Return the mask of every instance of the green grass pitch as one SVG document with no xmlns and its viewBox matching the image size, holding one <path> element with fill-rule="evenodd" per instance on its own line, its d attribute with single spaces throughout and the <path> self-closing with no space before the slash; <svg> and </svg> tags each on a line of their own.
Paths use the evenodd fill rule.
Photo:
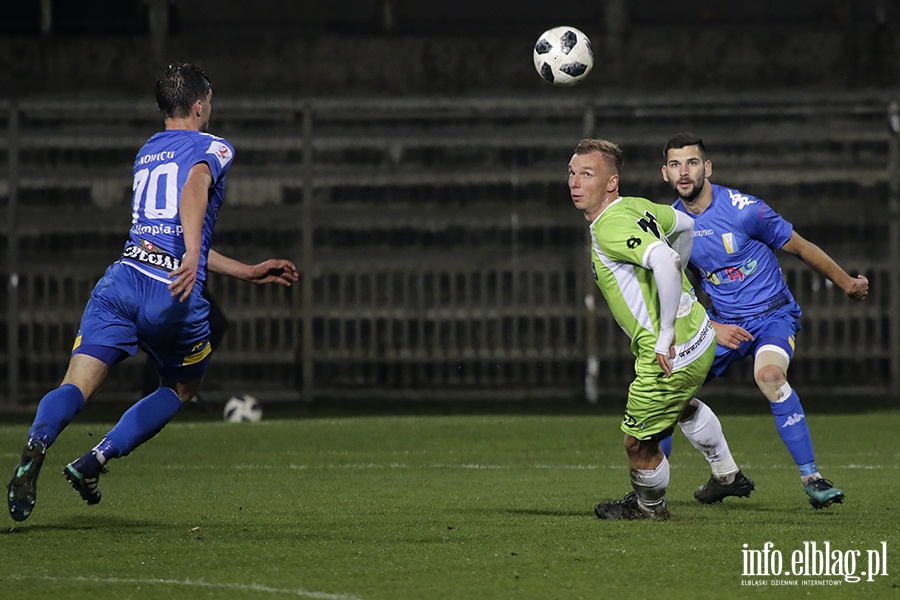
<svg viewBox="0 0 900 600">
<path fill-rule="evenodd" d="M 356 416 L 265 420 L 257 425 L 180 418 L 129 457 L 113 461 L 101 481 L 103 502 L 87 507 L 61 476 L 63 465 L 94 445 L 111 424 L 76 420 L 51 449 L 40 477 L 38 505 L 30 519 L 19 525 L 8 518 L 0 531 L 0 599 L 90 599 L 307 598 L 331 600 L 440 599 L 754 598 L 758 597 L 897 598 L 900 581 L 900 492 L 898 481 L 900 411 L 848 415 L 830 414 L 809 417 L 821 470 L 848 494 L 846 504 L 815 512 L 808 504 L 795 469 L 768 415 L 722 415 L 722 423 L 737 461 L 758 486 L 752 497 L 702 507 L 691 492 L 708 478 L 708 466 L 677 431 L 668 499 L 672 522 L 600 522 L 591 511 L 597 501 L 622 497 L 630 488 L 618 417 L 591 415 Z M 783 557 L 783 570 L 790 570 L 792 554 L 814 541 L 821 550 L 828 541 L 835 561 L 849 568 L 853 551 L 860 551 L 855 573 L 866 570 L 868 552 L 887 549 L 878 576 L 851 584 L 840 577 L 745 577 L 745 550 L 762 550 L 766 542 Z M 21 424 L 0 426 L 3 478 L 12 473 L 28 428 Z"/>
</svg>

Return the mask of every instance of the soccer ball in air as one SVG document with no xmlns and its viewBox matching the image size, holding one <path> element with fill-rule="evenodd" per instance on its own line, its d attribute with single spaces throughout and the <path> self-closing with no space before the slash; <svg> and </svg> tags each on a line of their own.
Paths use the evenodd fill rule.
<svg viewBox="0 0 900 600">
<path fill-rule="evenodd" d="M 565 26 L 559 26 L 548 30 L 541 35 L 535 45 L 533 55 L 535 69 L 542 78 L 552 84 L 559 86 L 572 86 L 583 80 L 591 71 L 593 64 L 593 52 L 591 43 L 585 34 L 576 28 Z"/>
<path fill-rule="evenodd" d="M 229 422 L 257 422 L 261 420 L 262 416 L 262 408 L 257 399 L 249 394 L 243 394 L 231 397 L 226 403 L 224 410 L 224 419 Z"/>
</svg>

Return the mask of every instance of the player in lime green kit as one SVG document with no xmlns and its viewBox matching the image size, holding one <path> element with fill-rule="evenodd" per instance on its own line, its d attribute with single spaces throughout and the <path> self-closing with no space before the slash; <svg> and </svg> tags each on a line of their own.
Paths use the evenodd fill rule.
<svg viewBox="0 0 900 600">
<path fill-rule="evenodd" d="M 591 224 L 592 266 L 597 283 L 616 321 L 631 339 L 631 349 L 635 356 L 635 378 L 629 388 L 625 414 L 621 427 L 629 460 L 633 491 L 620 500 L 596 504 L 595 513 L 599 519 L 668 519 L 665 496 L 669 481 L 669 464 L 658 443 L 679 425 L 695 448 L 704 454 L 712 469 L 712 479 L 731 489 L 729 495 L 748 496 L 754 484 L 740 472 L 731 454 L 715 413 L 693 396 L 705 380 L 715 354 L 715 333 L 683 270 L 690 255 L 694 224 L 669 206 L 655 204 L 647 199 L 619 196 L 619 180 L 623 154 L 617 145 L 605 140 L 589 139 L 579 142 L 569 165 L 568 183 L 573 202 Z"/>
</svg>

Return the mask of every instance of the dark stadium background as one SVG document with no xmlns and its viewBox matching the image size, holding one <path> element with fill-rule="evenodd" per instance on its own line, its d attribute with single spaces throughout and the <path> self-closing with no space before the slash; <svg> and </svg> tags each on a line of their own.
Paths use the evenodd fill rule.
<svg viewBox="0 0 900 600">
<path fill-rule="evenodd" d="M 216 245 L 247 261 L 281 254 L 298 262 L 304 279 L 288 293 L 211 280 L 232 323 L 204 386 L 213 403 L 239 392 L 253 393 L 272 405 L 505 402 L 619 406 L 632 367 L 626 339 L 614 325 L 587 277 L 584 224 L 567 203 L 563 171 L 571 149 L 582 135 L 606 136 L 626 148 L 625 193 L 668 199 L 658 177 L 659 147 L 671 133 L 691 127 L 707 139 L 719 180 L 765 198 L 844 266 L 871 277 L 874 293 L 865 305 L 852 304 L 793 259 L 783 265 L 806 315 L 791 379 L 798 388 L 839 401 L 847 392 L 884 401 L 900 392 L 898 164 L 895 102 L 900 98 L 900 5 L 887 0 L 714 3 L 701 1 L 513 2 L 315 1 L 22 0 L 4 3 L 0 20 L 0 252 L 4 321 L 0 331 L 0 406 L 14 410 L 32 405 L 61 378 L 79 314 L 92 283 L 119 251 L 127 224 L 131 158 L 142 141 L 160 126 L 153 108 L 152 82 L 168 61 L 192 61 L 209 71 L 216 91 L 212 131 L 232 139 L 238 151 Z M 538 79 L 531 64 L 531 47 L 541 32 L 560 23 L 580 27 L 593 41 L 596 63 L 589 79 L 573 89 L 556 89 Z M 136 400 L 141 360 L 118 367 L 99 398 L 112 402 Z M 723 396 L 759 398 L 747 366 L 712 388 Z M 586 366 L 589 356 L 599 357 L 595 373 Z"/>
</svg>

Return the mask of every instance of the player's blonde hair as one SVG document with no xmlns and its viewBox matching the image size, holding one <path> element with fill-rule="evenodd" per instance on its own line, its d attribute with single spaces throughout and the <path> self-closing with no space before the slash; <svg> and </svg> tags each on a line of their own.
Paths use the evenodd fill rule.
<svg viewBox="0 0 900 600">
<path fill-rule="evenodd" d="M 594 152 L 598 152 L 612 159 L 617 172 L 621 173 L 624 166 L 623 153 L 620 147 L 614 143 L 603 139 L 583 139 L 575 146 L 574 155 L 584 155 Z"/>
</svg>

